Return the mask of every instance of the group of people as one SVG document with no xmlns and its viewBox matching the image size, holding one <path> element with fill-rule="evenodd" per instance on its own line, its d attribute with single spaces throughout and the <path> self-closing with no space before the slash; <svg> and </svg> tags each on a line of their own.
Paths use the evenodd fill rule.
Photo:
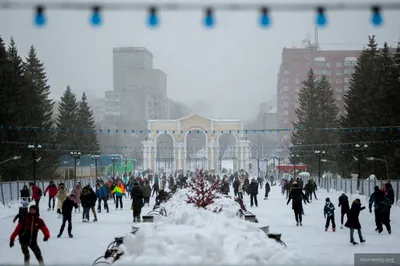
<svg viewBox="0 0 400 266">
<path fill-rule="evenodd" d="M 385 225 L 388 233 L 391 234 L 390 215 L 390 211 L 391 207 L 394 203 L 394 193 L 392 185 L 388 182 L 382 186 L 382 189 L 375 185 L 374 191 L 370 197 L 369 202 L 369 210 L 372 214 L 372 207 L 374 207 L 376 230 L 379 234 L 383 232 L 383 225 Z M 302 226 L 302 216 L 304 215 L 303 202 L 306 204 L 311 202 L 312 194 L 314 194 L 315 199 L 317 199 L 315 193 L 317 187 L 314 181 L 311 178 L 304 186 L 302 180 L 300 179 L 288 181 L 283 179 L 282 184 L 282 191 L 287 191 L 289 184 L 290 188 L 287 198 L 287 205 L 291 202 L 296 222 L 296 226 Z M 354 232 L 356 229 L 361 243 L 365 243 L 365 239 L 362 235 L 361 226 L 359 219 L 360 212 L 365 209 L 365 206 L 361 206 L 361 199 L 355 199 L 350 206 L 348 198 L 344 192 L 338 199 L 338 205 L 341 209 L 341 229 L 343 229 L 343 224 L 350 229 L 350 243 L 354 245 L 358 244 L 354 239 Z M 336 232 L 335 213 L 335 205 L 331 202 L 330 198 L 326 198 L 323 210 L 324 216 L 326 220 L 325 227 L 325 231 L 328 231 L 331 224 L 333 232 Z M 344 224 L 344 217 L 347 216 L 347 220 Z"/>
</svg>

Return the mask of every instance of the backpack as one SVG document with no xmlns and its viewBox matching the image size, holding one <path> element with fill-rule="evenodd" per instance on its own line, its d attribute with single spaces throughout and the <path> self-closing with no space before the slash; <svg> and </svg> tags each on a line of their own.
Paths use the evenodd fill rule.
<svg viewBox="0 0 400 266">
<path fill-rule="evenodd" d="M 43 194 L 41 188 L 38 187 L 38 195 L 41 197 Z"/>
</svg>

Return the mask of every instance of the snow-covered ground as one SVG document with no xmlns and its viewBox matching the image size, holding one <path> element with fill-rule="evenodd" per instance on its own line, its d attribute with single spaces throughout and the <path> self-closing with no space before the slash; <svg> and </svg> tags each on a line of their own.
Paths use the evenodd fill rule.
<svg viewBox="0 0 400 266">
<path fill-rule="evenodd" d="M 186 195 L 184 191 L 179 192 L 166 206 L 169 216 L 151 224 L 135 224 L 141 228 L 136 236 L 127 234 L 133 225 L 129 199 L 124 199 L 124 211 L 116 211 L 111 199 L 109 202 L 111 213 L 99 213 L 99 223 L 82 223 L 80 213 L 73 215 L 73 239 L 68 239 L 66 231 L 61 239 L 56 238 L 61 222 L 55 212 L 48 212 L 46 199 L 41 202 L 42 216 L 49 228 L 52 235 L 47 243 L 42 243 L 42 237 L 39 237 L 39 244 L 42 250 L 46 265 L 62 264 L 77 265 L 90 265 L 95 259 L 103 254 L 108 244 L 113 241 L 115 236 L 126 236 L 125 240 L 127 253 L 117 265 L 138 265 L 147 264 L 160 265 L 183 264 L 188 265 L 192 264 L 271 265 L 293 265 L 297 264 L 320 265 L 354 265 L 354 253 L 399 253 L 400 234 L 397 230 L 400 217 L 399 207 L 393 207 L 391 214 L 393 232 L 390 236 L 385 230 L 380 236 L 375 232 L 374 216 L 366 210 L 361 213 L 360 217 L 363 233 L 367 241 L 365 245 L 353 246 L 349 245 L 349 229 L 339 229 L 335 232 L 324 232 L 325 219 L 322 212 L 326 197 L 330 197 L 332 202 L 337 206 L 337 200 L 341 193 L 333 191 L 317 191 L 318 199 L 305 206 L 305 215 L 303 219 L 303 227 L 296 227 L 291 205 L 287 206 L 285 196 L 280 194 L 280 187 L 273 186 L 268 200 L 263 200 L 264 190 L 259 191 L 259 207 L 247 208 L 259 217 L 260 225 L 241 220 L 235 216 L 238 206 L 229 199 L 221 199 L 215 204 L 224 206 L 223 213 L 217 214 L 207 210 L 199 210 L 185 203 Z M 23 258 L 18 242 L 14 248 L 9 248 L 9 237 L 15 226 L 12 222 L 12 215 L 17 212 L 15 208 L 5 210 L 0 207 L 0 264 L 15 265 L 22 264 Z M 269 224 L 271 233 L 283 233 L 282 238 L 288 246 L 286 249 L 267 237 L 257 228 Z M 340 209 L 336 209 L 336 224 L 340 226 Z M 351 195 L 351 199 L 360 198 L 363 204 L 368 203 L 364 197 Z M 150 211 L 150 207 L 143 207 L 142 216 Z M 249 197 L 245 195 L 245 204 L 249 207 Z M 31 265 L 38 265 L 32 255 Z M 152 197 L 150 206 L 155 203 Z"/>
</svg>

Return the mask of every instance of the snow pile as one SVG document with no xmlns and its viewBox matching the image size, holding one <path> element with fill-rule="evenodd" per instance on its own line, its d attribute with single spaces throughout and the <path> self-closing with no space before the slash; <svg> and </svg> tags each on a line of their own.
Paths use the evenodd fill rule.
<svg viewBox="0 0 400 266">
<path fill-rule="evenodd" d="M 120 265 L 144 264 L 159 265 L 179 265 L 208 264 L 212 265 L 219 264 L 240 264 L 244 265 L 253 264 L 296 264 L 296 261 L 309 262 L 316 262 L 308 255 L 293 250 L 289 253 L 279 244 L 267 237 L 259 228 L 265 224 L 255 224 L 237 218 L 235 214 L 239 208 L 239 204 L 228 198 L 217 199 L 211 208 L 221 206 L 225 207 L 221 213 L 214 213 L 208 209 L 196 208 L 191 204 L 186 204 L 188 190 L 182 188 L 164 205 L 169 215 L 154 223 L 146 224 L 140 224 L 140 229 L 136 235 L 129 234 L 124 237 L 124 245 L 125 255 L 115 264 Z"/>
<path fill-rule="evenodd" d="M 17 203 L 15 203 L 5 206 L 0 201 L 0 219 L 4 219 L 8 218 L 13 217 L 18 214 L 19 210 L 19 204 Z"/>
</svg>

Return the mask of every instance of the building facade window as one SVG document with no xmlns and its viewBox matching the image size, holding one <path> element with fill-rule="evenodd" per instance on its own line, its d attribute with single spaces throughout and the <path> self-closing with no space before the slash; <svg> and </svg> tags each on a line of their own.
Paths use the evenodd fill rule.
<svg viewBox="0 0 400 266">
<path fill-rule="evenodd" d="M 350 82 L 350 78 L 346 78 L 348 77 L 344 78 L 344 83 L 349 83 Z"/>
<path fill-rule="evenodd" d="M 338 101 L 342 100 L 342 97 L 340 95 L 336 95 L 336 100 Z"/>
<path fill-rule="evenodd" d="M 341 84 L 342 83 L 342 79 L 336 79 L 336 84 Z"/>
<path fill-rule="evenodd" d="M 345 85 L 344 88 L 345 93 L 346 92 L 349 91 L 349 85 Z"/>
<path fill-rule="evenodd" d="M 357 65 L 357 61 L 345 61 L 344 64 L 344 66 L 356 66 Z"/>
<path fill-rule="evenodd" d="M 288 70 L 284 70 L 284 74 L 289 74 L 289 71 Z"/>
<path fill-rule="evenodd" d="M 288 83 L 289 79 L 288 78 L 284 78 L 283 82 L 286 83 Z"/>
<path fill-rule="evenodd" d="M 337 70 L 336 73 L 336 75 L 343 75 L 343 72 L 341 70 Z"/>
<path fill-rule="evenodd" d="M 288 91 L 288 86 L 283 86 L 283 91 Z"/>
<path fill-rule="evenodd" d="M 300 83 L 300 79 L 298 78 L 296 78 L 295 81 L 296 84 L 299 84 Z"/>
<path fill-rule="evenodd" d="M 336 62 L 336 67 L 342 67 L 343 65 L 343 63 L 341 62 Z"/>
</svg>

